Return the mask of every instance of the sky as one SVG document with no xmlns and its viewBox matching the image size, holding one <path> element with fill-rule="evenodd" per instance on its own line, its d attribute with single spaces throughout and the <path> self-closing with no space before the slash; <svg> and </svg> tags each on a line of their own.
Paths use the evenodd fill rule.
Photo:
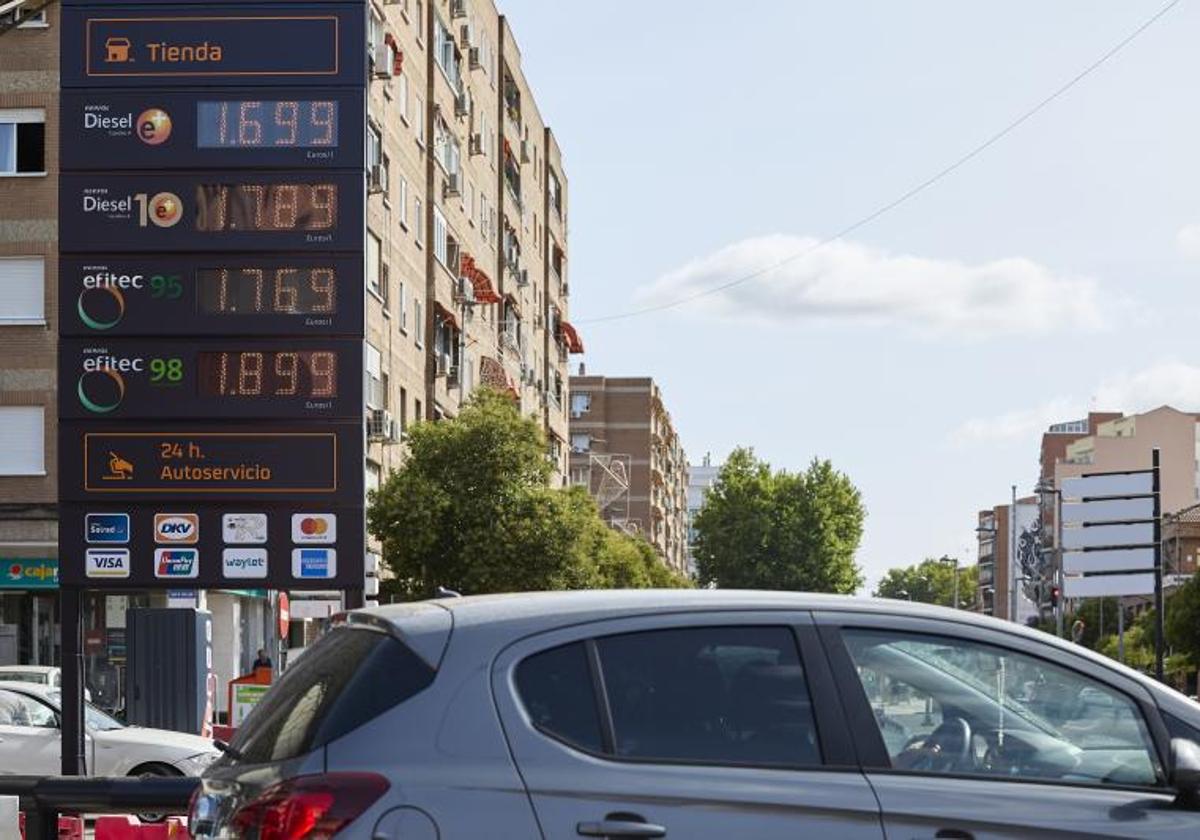
<svg viewBox="0 0 1200 840">
<path fill-rule="evenodd" d="M 589 374 L 654 376 L 692 462 L 748 445 L 776 468 L 802 469 L 814 458 L 828 458 L 861 488 L 868 516 L 859 558 L 871 587 L 886 569 L 946 554 L 974 563 L 976 511 L 1008 500 L 1013 483 L 1026 495 L 1036 482 L 1039 435 L 1049 423 L 1077 419 L 1090 409 L 1135 412 L 1165 404 L 1200 411 L 1200 153 L 1200 3 L 1180 2 L 1132 42 L 1055 101 L 940 182 L 834 243 L 819 245 L 959 159 L 1082 72 L 1166 5 L 1168 0 L 904 0 L 710 2 L 706 0 L 498 0 L 512 25 L 538 105 L 563 149 L 569 196 L 570 319 L 581 329 Z M 756 272 L 756 278 L 674 307 L 624 319 L 610 317 L 678 301 Z"/>
</svg>

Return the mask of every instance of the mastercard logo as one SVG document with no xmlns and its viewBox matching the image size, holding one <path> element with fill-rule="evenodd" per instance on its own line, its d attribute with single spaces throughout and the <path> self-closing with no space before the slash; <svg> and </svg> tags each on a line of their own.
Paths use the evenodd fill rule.
<svg viewBox="0 0 1200 840">
<path fill-rule="evenodd" d="M 162 192 L 153 196 L 150 200 L 148 210 L 149 218 L 155 225 L 165 228 L 174 226 L 182 218 L 183 210 L 182 202 L 175 194 L 168 192 Z"/>
<path fill-rule="evenodd" d="M 172 122 L 170 116 L 160 108 L 151 108 L 142 112 L 137 119 L 137 133 L 140 140 L 149 145 L 159 145 L 165 142 L 170 137 L 172 129 Z"/>
<path fill-rule="evenodd" d="M 328 523 L 324 518 L 306 517 L 300 521 L 300 529 L 303 534 L 307 536 L 318 536 L 327 533 L 328 529 Z"/>
</svg>

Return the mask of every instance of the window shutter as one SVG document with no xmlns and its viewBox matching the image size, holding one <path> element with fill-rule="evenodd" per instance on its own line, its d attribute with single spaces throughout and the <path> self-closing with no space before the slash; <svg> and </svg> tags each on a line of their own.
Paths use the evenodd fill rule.
<svg viewBox="0 0 1200 840">
<path fill-rule="evenodd" d="M 40 324 L 45 322 L 44 257 L 18 257 L 14 258 L 0 258 L 0 288 L 5 291 L 0 297 L 0 325 L 18 323 L 33 323 Z"/>
<path fill-rule="evenodd" d="M 0 407 L 0 428 L 4 429 L 5 444 L 0 449 L 0 475 L 41 475 L 45 473 L 44 449 L 44 408 L 40 406 Z"/>
</svg>

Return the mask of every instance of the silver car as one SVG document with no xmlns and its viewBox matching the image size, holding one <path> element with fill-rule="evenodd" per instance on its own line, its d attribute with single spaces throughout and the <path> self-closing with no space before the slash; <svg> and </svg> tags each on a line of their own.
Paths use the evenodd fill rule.
<svg viewBox="0 0 1200 840">
<path fill-rule="evenodd" d="M 1041 633 L 967 613 L 906 603 L 802 594 L 717 591 L 596 591 L 473 597 L 382 607 L 349 613 L 270 690 L 221 759 L 206 771 L 190 817 L 195 836 L 395 838 L 401 840 L 672 837 L 693 840 L 829 838 L 983 838 L 1080 835 L 1195 839 L 1200 829 L 1200 705 L 1116 663 Z"/>
</svg>

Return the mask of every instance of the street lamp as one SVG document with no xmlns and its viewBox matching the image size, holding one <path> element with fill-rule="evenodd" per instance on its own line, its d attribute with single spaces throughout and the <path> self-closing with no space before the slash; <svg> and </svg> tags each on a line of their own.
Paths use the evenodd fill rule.
<svg viewBox="0 0 1200 840">
<path fill-rule="evenodd" d="M 953 565 L 954 574 L 953 593 L 953 605 L 955 610 L 959 609 L 959 562 L 957 557 L 942 556 L 938 561 L 940 564 Z"/>
</svg>

